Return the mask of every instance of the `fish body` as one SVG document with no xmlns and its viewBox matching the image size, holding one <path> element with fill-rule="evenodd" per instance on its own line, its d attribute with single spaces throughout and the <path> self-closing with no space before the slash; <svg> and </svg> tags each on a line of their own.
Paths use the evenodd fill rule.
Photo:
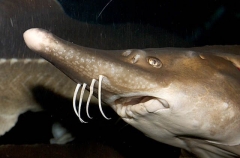
<svg viewBox="0 0 240 158">
<path fill-rule="evenodd" d="M 101 99 L 99 105 L 102 101 L 112 107 L 121 118 L 129 124 L 141 131 L 149 137 L 161 142 L 184 149 L 199 157 L 239 157 L 240 129 L 240 74 L 239 70 L 240 64 L 240 46 L 210 46 L 190 48 L 161 48 L 139 49 L 115 50 L 101 50 L 79 46 L 63 40 L 44 30 L 35 28 L 29 30 L 24 33 L 24 38 L 28 47 L 50 62 L 77 83 L 86 85 L 86 89 L 90 89 L 91 81 L 96 79 L 92 92 Z"/>
</svg>

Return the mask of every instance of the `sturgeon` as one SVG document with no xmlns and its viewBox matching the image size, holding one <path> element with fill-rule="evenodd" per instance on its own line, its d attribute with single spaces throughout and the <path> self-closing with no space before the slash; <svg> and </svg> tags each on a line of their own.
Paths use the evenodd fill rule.
<svg viewBox="0 0 240 158">
<path fill-rule="evenodd" d="M 22 35 L 24 31 L 30 28 L 37 27 L 43 28 L 57 34 L 64 39 L 70 39 L 75 43 L 90 47 L 102 49 L 122 49 L 132 47 L 139 48 L 149 46 L 173 45 L 187 45 L 188 43 L 180 38 L 162 29 L 148 25 L 127 24 L 107 25 L 100 25 L 77 21 L 67 16 L 62 7 L 57 0 L 23 0 L 19 1 L 13 0 L 2 0 L 0 3 L 0 38 L 0 76 L 0 136 L 5 134 L 8 131 L 16 124 L 19 115 L 29 110 L 34 111 L 43 110 L 41 103 L 37 102 L 33 90 L 37 87 L 41 87 L 65 98 L 71 99 L 76 84 L 53 66 L 29 50 L 22 39 Z M 92 98 L 91 102 L 97 102 L 97 100 Z M 45 95 L 38 93 L 39 97 Z M 55 79 L 62 79 L 57 81 Z"/>
<path fill-rule="evenodd" d="M 198 157 L 240 157 L 240 151 L 240 70 L 240 45 L 228 46 L 210 46 L 191 48 L 161 48 L 114 50 L 101 50 L 79 46 L 63 40 L 43 29 L 33 28 L 25 32 L 23 36 L 28 47 L 50 62 L 68 76 L 79 85 L 83 86 L 82 93 L 86 89 L 98 96 L 101 111 L 101 101 L 112 107 L 119 116 L 126 122 L 141 131 L 147 136 L 160 142 L 184 149 Z M 74 104 L 76 115 L 81 118 L 79 111 Z M 102 111 L 104 117 L 109 118 L 109 116 Z"/>
</svg>

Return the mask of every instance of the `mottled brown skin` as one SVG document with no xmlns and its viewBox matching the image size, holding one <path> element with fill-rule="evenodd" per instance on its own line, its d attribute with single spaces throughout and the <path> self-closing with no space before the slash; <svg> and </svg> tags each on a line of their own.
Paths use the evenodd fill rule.
<svg viewBox="0 0 240 158">
<path fill-rule="evenodd" d="M 184 149 L 194 154 L 199 157 L 239 157 L 240 129 L 240 73 L 239 69 L 240 61 L 240 46 L 209 46 L 198 48 L 162 48 L 138 50 L 136 49 L 108 51 L 88 48 L 75 45 L 65 41 L 42 29 L 30 29 L 24 33 L 24 38 L 28 47 L 52 63 L 77 83 L 86 83 L 89 85 L 92 79 L 99 79 L 98 75 L 103 75 L 102 86 L 102 100 L 113 108 L 123 120 L 135 127 L 150 137 L 158 141 Z M 94 90 L 97 94 L 97 83 Z"/>
</svg>

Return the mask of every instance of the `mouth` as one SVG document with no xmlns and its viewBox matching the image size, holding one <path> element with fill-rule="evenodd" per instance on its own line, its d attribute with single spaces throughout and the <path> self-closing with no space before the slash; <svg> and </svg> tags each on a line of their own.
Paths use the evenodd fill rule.
<svg viewBox="0 0 240 158">
<path fill-rule="evenodd" d="M 161 110 L 169 109 L 170 107 L 167 101 L 163 99 L 158 98 L 153 96 L 133 96 L 131 97 L 123 97 L 116 100 L 115 101 L 113 106 L 112 106 L 117 113 L 121 118 L 130 119 L 136 118 L 138 116 L 143 116 L 150 113 L 155 113 Z"/>
<path fill-rule="evenodd" d="M 159 98 L 155 96 L 151 96 L 150 93 L 143 92 L 123 94 L 113 94 L 113 93 L 106 90 L 106 89 L 102 89 L 102 81 L 104 77 L 103 75 L 99 75 L 99 80 L 93 79 L 89 87 L 86 83 L 79 84 L 81 83 L 77 84 L 74 92 L 73 99 L 73 108 L 75 113 L 79 119 L 81 123 L 88 123 L 82 119 L 81 116 L 81 107 L 84 93 L 86 89 L 89 90 L 89 94 L 86 105 L 86 111 L 88 118 L 92 119 L 92 118 L 89 114 L 88 110 L 90 101 L 93 94 L 97 94 L 98 98 L 98 101 L 99 109 L 103 117 L 108 120 L 111 119 L 105 115 L 102 109 L 102 101 L 101 97 L 104 96 L 104 97 L 103 101 L 112 107 L 117 113 L 121 118 L 134 118 L 134 114 L 143 115 L 147 113 L 153 113 L 159 110 L 165 109 L 169 109 L 169 105 L 167 101 L 163 99 Z M 78 107 L 77 109 L 76 101 L 77 95 L 80 90 L 80 97 Z M 98 86 L 95 86 L 96 83 L 98 83 Z"/>
<path fill-rule="evenodd" d="M 148 96 L 134 96 L 132 97 L 123 97 L 115 100 L 115 105 L 120 104 L 123 106 L 135 105 L 137 104 L 144 103 L 150 100 L 155 98 L 156 97 Z"/>
<path fill-rule="evenodd" d="M 101 87 L 102 81 L 101 83 L 102 77 L 99 77 L 99 81 L 92 79 L 91 85 L 89 86 L 85 83 L 77 83 L 73 96 L 73 108 L 75 113 L 79 119 L 81 123 L 88 123 L 82 119 L 81 116 L 81 108 L 84 94 L 85 90 L 88 90 L 89 91 L 89 95 L 86 104 L 86 111 L 88 118 L 92 119 L 92 118 L 89 114 L 89 105 L 91 98 L 96 90 L 97 92 L 99 109 L 103 117 L 108 120 L 112 118 L 108 118 L 104 113 L 102 109 L 102 102 L 101 98 L 102 94 Z M 108 96 L 113 99 L 111 99 L 107 100 L 108 104 L 113 105 L 120 105 L 127 106 L 140 103 L 146 101 L 146 98 L 150 99 L 149 97 L 139 96 L 125 97 L 121 97 L 117 95 L 112 94 L 109 92 L 108 91 Z M 77 108 L 76 102 L 79 91 L 80 91 L 80 93 L 78 106 Z M 96 87 L 94 86 L 97 81 L 98 83 L 98 87 Z M 106 92 L 105 90 L 105 92 L 104 95 Z"/>
</svg>

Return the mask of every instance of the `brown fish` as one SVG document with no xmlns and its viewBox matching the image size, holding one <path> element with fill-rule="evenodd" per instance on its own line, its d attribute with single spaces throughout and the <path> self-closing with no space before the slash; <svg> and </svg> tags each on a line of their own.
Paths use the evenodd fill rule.
<svg viewBox="0 0 240 158">
<path fill-rule="evenodd" d="M 35 28 L 29 30 L 24 33 L 24 38 L 28 47 L 39 54 L 62 71 L 77 83 L 82 85 L 98 96 L 99 105 L 102 101 L 112 107 L 122 119 L 155 140 L 184 149 L 194 154 L 199 157 L 240 157 L 240 114 L 240 73 L 239 69 L 240 65 L 240 46 L 210 46 L 195 48 L 168 48 L 115 50 L 101 50 L 83 47 L 67 42 L 44 30 Z M 75 110 L 77 115 L 81 117 L 78 113 L 79 111 Z M 103 113 L 104 117 L 108 118 L 108 116 Z M 92 85 L 91 81 L 95 81 Z"/>
<path fill-rule="evenodd" d="M 86 46 L 102 49 L 111 49 L 115 48 L 119 49 L 123 49 L 131 47 L 140 48 L 151 46 L 161 46 L 161 44 L 186 45 L 184 41 L 174 35 L 168 33 L 164 30 L 150 26 L 136 25 L 132 24 L 108 25 L 99 25 L 86 23 L 77 21 L 67 16 L 58 2 L 54 0 L 23 0 L 19 1 L 13 0 L 4 0 L 0 2 L 0 38 L 1 36 L 0 45 L 0 75 L 1 73 L 0 84 L 0 135 L 2 135 L 14 126 L 18 118 L 18 116 L 26 111 L 31 110 L 36 111 L 42 109 L 39 104 L 34 98 L 32 90 L 34 87 L 43 86 L 43 87 L 67 98 L 71 98 L 73 94 L 75 86 L 75 83 L 50 64 L 31 52 L 26 46 L 22 38 L 24 31 L 33 27 L 40 27 L 49 30 L 54 33 L 58 34 L 61 38 L 70 39 L 74 42 Z M 138 39 L 139 36 L 143 37 Z M 56 79 L 62 79 L 57 81 Z"/>
</svg>

